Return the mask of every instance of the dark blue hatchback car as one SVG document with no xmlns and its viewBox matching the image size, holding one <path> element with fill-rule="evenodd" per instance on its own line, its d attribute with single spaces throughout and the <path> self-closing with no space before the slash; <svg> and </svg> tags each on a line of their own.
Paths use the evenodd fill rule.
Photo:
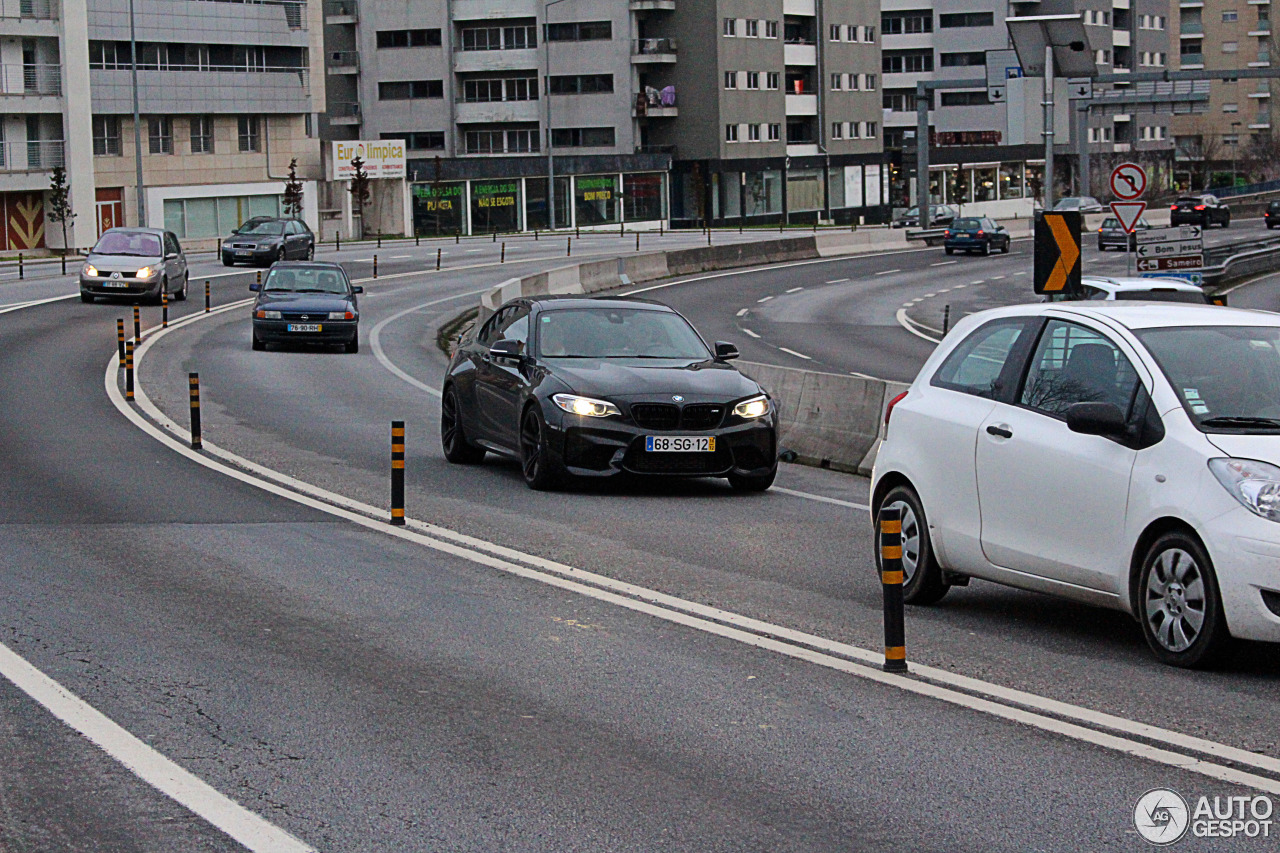
<svg viewBox="0 0 1280 853">
<path fill-rule="evenodd" d="M 280 262 L 273 265 L 262 284 L 250 284 L 250 290 L 259 292 L 253 308 L 252 345 L 253 350 L 264 350 L 267 343 L 297 343 L 342 345 L 347 353 L 359 352 L 358 330 L 359 312 L 356 296 L 364 290 L 351 284 L 343 268 L 339 264 L 316 262 Z"/>
<path fill-rule="evenodd" d="M 944 236 L 944 251 L 949 255 L 956 251 L 977 252 L 986 255 L 995 250 L 1005 253 L 1009 252 L 1011 238 L 1007 231 L 992 220 L 984 217 L 966 217 L 954 219 L 948 226 Z"/>
</svg>

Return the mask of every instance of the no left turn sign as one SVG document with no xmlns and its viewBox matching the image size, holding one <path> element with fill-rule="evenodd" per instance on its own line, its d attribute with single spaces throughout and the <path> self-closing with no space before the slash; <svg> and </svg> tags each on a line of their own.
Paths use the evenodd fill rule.
<svg viewBox="0 0 1280 853">
<path fill-rule="evenodd" d="M 1123 163 L 1116 167 L 1111 174 L 1110 183 L 1113 194 L 1121 200 L 1133 200 L 1142 196 L 1147 186 L 1147 176 L 1144 169 L 1139 165 L 1131 163 Z"/>
</svg>

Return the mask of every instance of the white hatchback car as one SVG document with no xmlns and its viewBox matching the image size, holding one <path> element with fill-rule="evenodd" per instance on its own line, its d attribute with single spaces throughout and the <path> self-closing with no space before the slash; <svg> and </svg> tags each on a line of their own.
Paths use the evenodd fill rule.
<svg viewBox="0 0 1280 853">
<path fill-rule="evenodd" d="M 974 577 L 1123 610 L 1136 616 L 1156 657 L 1178 666 L 1208 666 L 1232 637 L 1280 643 L 1280 315 L 1210 306 L 1107 301 L 1020 305 L 967 316 L 932 354 L 906 393 L 889 405 L 887 436 L 873 469 L 872 507 L 902 510 L 907 601 L 926 605 Z"/>
</svg>

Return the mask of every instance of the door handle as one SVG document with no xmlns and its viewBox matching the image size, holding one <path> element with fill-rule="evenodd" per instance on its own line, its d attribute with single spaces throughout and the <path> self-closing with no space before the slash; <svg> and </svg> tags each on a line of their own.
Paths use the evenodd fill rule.
<svg viewBox="0 0 1280 853">
<path fill-rule="evenodd" d="M 988 425 L 986 428 L 986 432 L 991 435 L 1007 439 L 1012 438 L 1013 434 L 1011 430 L 997 425 Z"/>
</svg>

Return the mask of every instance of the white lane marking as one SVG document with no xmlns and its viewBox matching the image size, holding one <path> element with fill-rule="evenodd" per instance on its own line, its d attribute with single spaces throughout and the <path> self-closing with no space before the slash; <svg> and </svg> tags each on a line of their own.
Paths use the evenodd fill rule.
<svg viewBox="0 0 1280 853">
<path fill-rule="evenodd" d="M 869 505 L 854 503 L 826 496 L 784 488 L 775 485 L 770 490 L 788 495 L 818 502 L 825 503 L 862 511 L 870 511 Z"/>
<path fill-rule="evenodd" d="M 927 299 L 936 296 L 936 292 L 931 292 L 926 294 L 921 298 Z"/>
<path fill-rule="evenodd" d="M 753 331 L 749 329 L 743 328 L 742 331 L 749 336 L 758 340 L 761 336 Z"/>
<path fill-rule="evenodd" d="M 375 325 L 369 335 L 370 347 L 376 359 L 384 368 L 397 377 L 416 388 L 437 397 L 442 397 L 442 391 L 420 381 L 397 366 L 388 358 L 381 344 L 381 332 L 390 323 L 424 308 L 461 298 L 477 296 L 486 292 L 491 288 L 477 290 L 438 299 L 403 310 L 384 319 Z"/>
<path fill-rule="evenodd" d="M 811 357 L 786 347 L 779 347 L 779 350 L 804 360 L 812 360 Z"/>
<path fill-rule="evenodd" d="M 1002 280 L 1006 278 L 1006 276 L 1004 275 L 996 275 L 998 276 L 993 276 L 992 279 L 994 281 Z"/>
<path fill-rule="evenodd" d="M 837 279 L 824 282 L 829 285 L 834 284 L 844 283 L 850 281 L 849 277 Z"/>
<path fill-rule="evenodd" d="M 770 295 L 757 300 L 757 303 L 763 303 L 772 300 L 774 297 Z"/>
<path fill-rule="evenodd" d="M 933 337 L 916 328 L 918 326 L 922 329 L 927 328 L 908 318 L 905 307 L 898 310 L 896 316 L 897 322 L 905 329 L 913 334 L 930 342 L 936 344 L 941 342 L 941 339 Z"/>
<path fill-rule="evenodd" d="M 963 289 L 969 285 L 963 284 L 957 284 L 953 286 L 953 289 Z M 980 284 L 983 282 L 981 281 L 974 282 L 974 284 Z"/>
<path fill-rule="evenodd" d="M 737 317 L 743 317 L 749 313 L 749 308 L 744 308 L 739 310 L 736 314 Z"/>
<path fill-rule="evenodd" d="M 794 293 L 800 291 L 804 289 L 803 287 L 797 287 L 786 290 L 785 293 L 789 294 Z M 832 282 L 827 282 L 830 283 Z"/>
<path fill-rule="evenodd" d="M 479 249 L 469 249 L 464 251 L 467 253 L 478 253 L 483 251 L 485 250 Z"/>
<path fill-rule="evenodd" d="M 974 285 L 974 286 L 983 284 L 986 280 L 976 280 L 971 282 L 970 281 L 970 285 Z M 956 285 L 957 288 L 968 286 L 962 284 L 960 285 Z"/>
<path fill-rule="evenodd" d="M 942 288 L 937 291 L 938 295 L 939 294 L 950 292 L 951 288 Z"/>
<path fill-rule="evenodd" d="M 1014 274 L 1016 275 L 1027 275 L 1031 274 L 1029 272 L 1024 270 L 1025 271 L 1018 271 Z"/>
<path fill-rule="evenodd" d="M 938 267 L 940 266 L 956 264 L 958 262 L 953 260 L 951 261 L 943 261 L 930 264 L 931 267 Z"/>
<path fill-rule="evenodd" d="M 143 781 L 200 817 L 248 849 L 265 853 L 316 853 L 314 848 L 231 799 L 148 745 L 39 670 L 4 644 L 0 644 L 0 674 L 58 719 L 93 743 Z"/>
<path fill-rule="evenodd" d="M 63 301 L 78 298 L 78 292 L 69 295 L 40 299 L 8 305 L 0 308 L 0 314 L 8 313 L 22 309 L 59 301 Z"/>
<path fill-rule="evenodd" d="M 922 297 L 917 297 L 909 301 L 906 305 L 913 305 L 918 303 L 922 301 Z"/>
<path fill-rule="evenodd" d="M 150 423 L 124 400 L 117 383 L 118 355 L 114 353 L 108 362 L 103 381 L 112 404 L 138 428 L 180 455 L 227 476 L 382 534 L 418 544 L 446 554 L 701 631 L 950 704 L 1218 780 L 1280 794 L 1280 781 L 1194 757 L 1197 753 L 1260 770 L 1280 774 L 1280 760 L 1271 757 L 920 664 L 914 664 L 911 677 L 881 672 L 882 653 L 837 642 L 619 581 L 462 534 L 411 518 L 403 529 L 387 525 L 384 510 L 301 483 L 310 494 L 297 492 L 224 465 L 209 456 L 227 454 L 207 442 L 203 453 L 194 451 L 168 433 L 189 439 L 189 434 L 169 421 L 166 432 Z M 1182 749 L 1181 753 L 1096 729 L 1100 728 Z M 166 420 L 139 389 L 139 404 Z M 254 465 L 278 480 L 298 481 Z M 311 497 L 310 493 L 334 497 L 334 504 Z M 348 511 L 344 506 L 357 506 L 361 512 Z M 154 341 L 147 341 L 143 355 Z"/>
<path fill-rule="evenodd" d="M 884 275 L 888 275 L 901 272 L 901 269 L 890 269 L 892 270 L 887 270 L 876 272 L 875 275 L 879 276 Z"/>
<path fill-rule="evenodd" d="M 396 256 L 391 256 L 390 260 L 391 259 L 408 259 L 416 257 L 412 255 L 398 255 Z"/>
</svg>

